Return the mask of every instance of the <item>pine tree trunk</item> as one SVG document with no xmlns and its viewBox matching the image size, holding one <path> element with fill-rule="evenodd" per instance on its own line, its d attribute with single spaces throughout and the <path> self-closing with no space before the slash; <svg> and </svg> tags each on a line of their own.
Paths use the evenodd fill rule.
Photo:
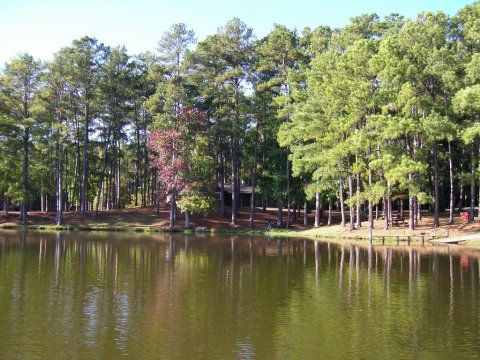
<svg viewBox="0 0 480 360">
<path fill-rule="evenodd" d="M 409 228 L 410 230 L 414 230 L 415 228 L 415 215 L 416 217 L 415 210 L 415 199 L 410 190 L 409 193 Z M 413 176 L 412 174 L 409 174 L 409 180 L 412 180 Z"/>
<path fill-rule="evenodd" d="M 265 167 L 265 143 L 266 135 L 264 132 L 262 135 L 262 153 L 261 168 L 264 169 Z M 262 212 L 265 213 L 266 213 L 267 207 L 267 199 L 265 194 L 262 194 Z"/>
<path fill-rule="evenodd" d="M 232 191 L 231 200 L 232 200 L 231 207 L 231 223 L 232 225 L 236 225 L 237 221 L 237 212 L 238 202 L 237 193 L 238 195 L 237 188 L 237 184 L 236 171 L 235 160 L 232 159 L 232 178 L 231 187 Z"/>
<path fill-rule="evenodd" d="M 437 154 L 438 150 L 438 146 L 435 141 L 432 148 L 432 154 L 434 185 L 434 216 L 433 227 L 437 229 L 440 225 L 439 216 L 440 210 L 440 206 L 439 201 L 440 203 L 439 192 L 439 179 L 438 158 Z"/>
<path fill-rule="evenodd" d="M 134 100 L 134 108 L 135 130 L 135 146 L 136 150 L 135 165 L 135 174 L 134 193 L 135 191 L 134 200 L 134 204 L 136 208 L 138 205 L 138 195 L 140 187 L 141 182 L 140 181 L 141 155 L 140 144 L 140 131 L 138 115 L 137 108 L 137 104 Z"/>
<path fill-rule="evenodd" d="M 477 205 L 478 203 L 477 216 L 477 220 L 480 219 L 480 185 L 477 190 L 478 190 L 478 201 Z"/>
<path fill-rule="evenodd" d="M 115 179 L 116 177 L 115 186 L 115 207 L 116 209 L 120 209 L 121 205 L 120 199 L 121 193 L 121 161 L 120 156 L 118 156 L 119 150 L 120 152 L 120 144 L 118 144 L 117 153 L 116 151 L 117 157 L 116 162 L 116 166 Z"/>
<path fill-rule="evenodd" d="M 147 149 L 145 144 L 144 143 L 143 150 L 144 154 L 143 175 L 143 184 L 142 188 L 141 205 L 142 208 L 146 207 L 147 203 L 147 196 L 148 192 L 147 185 L 149 183 L 147 179 L 147 174 L 148 154 Z"/>
<path fill-rule="evenodd" d="M 237 214 L 238 200 L 237 196 L 238 192 L 237 185 L 238 187 L 237 170 L 237 153 L 236 140 L 233 140 L 232 149 L 232 181 L 231 185 L 232 187 L 232 194 L 231 217 L 231 224 L 236 226 L 237 222 Z"/>
<path fill-rule="evenodd" d="M 225 187 L 224 189 L 225 181 L 225 169 L 224 160 L 223 149 L 221 146 L 219 155 L 220 157 L 220 170 L 219 168 L 220 176 L 220 209 L 221 215 L 222 217 L 226 217 L 225 206 Z"/>
<path fill-rule="evenodd" d="M 478 188 L 478 218 L 476 219 L 480 220 L 480 185 Z M 480 154 L 480 148 L 478 149 L 479 151 L 479 156 Z"/>
<path fill-rule="evenodd" d="M 68 190 L 72 188 L 70 179 L 72 178 L 68 176 L 69 171 L 65 171 L 64 177 L 63 179 L 65 184 L 64 188 L 65 188 L 63 195 L 64 200 L 63 201 L 63 211 L 65 212 L 69 211 L 70 207 L 70 194 Z M 67 149 L 64 149 L 64 161 L 65 167 L 69 168 L 69 160 L 68 153 Z"/>
<path fill-rule="evenodd" d="M 57 134 L 59 138 L 56 145 L 57 162 L 56 171 L 56 181 L 57 179 L 56 188 L 56 225 L 58 226 L 62 225 L 63 221 L 63 190 L 63 148 L 60 144 L 60 136 L 59 131 Z"/>
<path fill-rule="evenodd" d="M 415 200 L 413 196 L 411 195 L 409 195 L 409 228 L 410 230 L 414 230 L 415 228 L 415 220 L 416 216 L 415 205 Z"/>
<path fill-rule="evenodd" d="M 300 208 L 299 203 L 295 200 L 293 204 L 294 204 L 292 209 L 293 217 L 293 223 L 296 223 L 297 219 L 297 214 L 301 213 L 300 212 Z"/>
<path fill-rule="evenodd" d="M 419 223 L 422 218 L 421 211 L 421 206 L 420 202 L 419 202 L 417 197 L 415 197 L 414 200 L 415 200 L 416 214 L 417 214 L 415 222 L 415 227 L 417 227 Z"/>
<path fill-rule="evenodd" d="M 449 169 L 450 191 L 450 197 L 449 216 L 449 220 L 448 224 L 451 225 L 454 223 L 455 197 L 455 192 L 454 171 L 453 157 L 452 150 L 451 141 L 448 141 L 448 151 Z"/>
<path fill-rule="evenodd" d="M 388 211 L 387 200 L 387 196 L 383 196 L 383 204 L 384 222 L 384 229 L 387 230 L 389 225 L 388 222 L 388 215 L 389 217 Z"/>
<path fill-rule="evenodd" d="M 339 195 L 341 214 L 341 225 L 344 226 L 345 226 L 346 223 L 345 212 L 344 196 L 343 191 L 344 193 L 343 185 L 343 181 L 340 177 L 339 182 Z"/>
<path fill-rule="evenodd" d="M 80 211 L 81 215 L 84 215 L 86 210 L 87 203 L 88 171 L 88 154 L 89 132 L 89 105 L 88 100 L 85 105 L 85 115 L 84 136 L 83 159 L 82 178 L 80 200 Z"/>
<path fill-rule="evenodd" d="M 353 178 L 351 173 L 349 173 L 348 176 L 349 197 L 349 207 L 350 219 L 349 230 L 351 231 L 354 229 L 355 215 L 353 203 Z"/>
<path fill-rule="evenodd" d="M 283 215 L 283 208 L 282 201 L 280 200 L 278 200 L 277 206 L 278 204 L 277 215 L 277 225 L 281 225 L 283 223 L 282 219 Z"/>
<path fill-rule="evenodd" d="M 40 212 L 44 213 L 44 198 L 43 183 L 40 188 Z"/>
<path fill-rule="evenodd" d="M 5 215 L 7 218 L 9 214 L 9 203 L 7 194 L 5 192 L 3 202 Z"/>
<path fill-rule="evenodd" d="M 460 180 L 461 178 L 460 185 L 460 190 L 458 204 L 459 211 L 460 213 L 463 209 L 464 205 L 464 185 L 463 180 L 465 176 L 464 170 L 465 156 L 465 150 L 466 149 L 462 148 L 462 155 L 460 163 Z"/>
<path fill-rule="evenodd" d="M 387 230 L 388 228 L 388 217 L 387 198 L 385 194 L 382 198 L 383 203 L 382 206 L 382 210 L 384 217 L 384 229 Z M 380 169 L 380 178 L 382 181 L 384 180 L 383 169 Z M 379 148 L 377 148 L 377 151 L 380 152 Z M 378 210 L 378 203 L 377 205 L 377 212 Z M 377 213 L 377 220 L 378 218 L 378 211 Z M 387 186 L 387 192 L 388 190 L 388 184 Z"/>
<path fill-rule="evenodd" d="M 360 197 L 361 191 L 361 180 L 360 175 L 358 172 L 356 175 L 357 188 L 356 195 L 357 199 L 356 212 L 357 212 L 356 217 L 356 223 L 357 227 L 361 227 L 361 222 L 362 224 L 361 217 L 361 201 Z"/>
<path fill-rule="evenodd" d="M 237 204 L 235 210 L 237 219 L 238 219 L 238 215 L 241 207 L 242 207 L 242 197 L 240 196 L 241 178 L 240 173 L 241 175 L 241 165 L 239 151 L 239 143 L 237 143 L 237 156 L 236 177 L 237 181 L 236 190 L 236 194 Z"/>
<path fill-rule="evenodd" d="M 111 194 L 110 192 L 111 202 L 111 209 L 113 209 L 117 208 L 116 204 L 117 200 L 116 197 L 117 177 L 117 165 L 116 156 L 115 154 L 117 150 L 115 148 L 115 144 L 113 144 L 114 146 L 114 152 L 113 150 L 114 156 L 111 162 L 111 171 L 110 188 Z"/>
<path fill-rule="evenodd" d="M 76 151 L 75 155 L 75 164 L 73 184 L 73 194 L 72 199 L 75 203 L 75 211 L 78 211 L 80 206 L 80 200 L 81 196 L 80 195 L 81 191 L 80 168 L 81 155 L 80 142 L 80 135 L 79 126 L 77 126 L 77 134 L 75 142 Z"/>
<path fill-rule="evenodd" d="M 59 161 L 58 168 L 57 189 L 57 199 L 56 220 L 56 225 L 58 226 L 62 225 L 63 221 L 63 162 L 61 158 Z"/>
<path fill-rule="evenodd" d="M 304 226 L 307 226 L 308 224 L 308 217 L 307 208 L 308 204 L 307 200 L 305 200 L 304 205 L 304 213 L 303 213 Z"/>
<path fill-rule="evenodd" d="M 290 228 L 290 219 L 291 205 L 290 186 L 290 162 L 288 158 L 289 150 L 288 146 L 287 148 L 287 158 L 286 168 L 287 188 L 287 217 L 286 228 Z"/>
<path fill-rule="evenodd" d="M 97 199 L 95 207 L 94 215 L 92 216 L 96 217 L 98 216 L 99 208 L 99 204 L 101 203 L 101 199 L 104 180 L 107 166 L 107 154 L 109 145 L 110 133 L 110 129 L 107 136 L 105 140 L 104 147 L 104 154 L 103 158 L 102 169 L 99 181 L 98 180 L 97 191 Z"/>
<path fill-rule="evenodd" d="M 132 185 L 127 178 L 125 188 L 125 199 L 127 204 L 132 202 Z M 128 158 L 126 158 L 125 163 L 126 175 L 128 176 L 128 171 L 129 167 Z M 120 200 L 120 207 L 122 207 L 122 204 Z"/>
<path fill-rule="evenodd" d="M 391 196 L 392 192 L 391 185 L 388 181 L 387 186 L 387 198 L 388 216 L 388 225 L 391 229 L 392 225 L 392 201 Z"/>
<path fill-rule="evenodd" d="M 137 207 L 138 205 L 138 193 L 140 186 L 139 187 L 140 182 L 139 175 L 139 166 L 138 161 L 135 166 L 135 171 L 134 190 L 134 206 Z M 136 161 L 138 160 L 137 158 Z"/>
<path fill-rule="evenodd" d="M 110 169 L 107 173 L 106 175 L 107 175 L 105 187 L 106 189 L 105 191 L 106 195 L 105 204 L 105 208 L 106 210 L 110 210 L 112 201 L 111 199 L 112 179 L 112 174 L 113 170 L 112 168 L 112 164 L 109 165 Z"/>
<path fill-rule="evenodd" d="M 476 190 L 475 184 L 476 186 L 476 146 L 475 141 L 472 142 L 471 161 L 471 180 L 470 178 L 471 183 L 470 200 L 469 219 L 469 223 L 473 222 L 474 214 L 475 201 L 476 193 L 475 188 Z"/>
<path fill-rule="evenodd" d="M 317 191 L 315 194 L 315 207 L 316 205 L 315 212 L 315 218 L 314 227 L 316 228 L 320 227 L 320 215 L 321 203 L 320 192 Z"/>
<path fill-rule="evenodd" d="M 329 206 L 328 209 L 328 215 L 327 226 L 330 226 L 332 222 L 332 203 L 333 202 L 329 201 L 328 206 Z"/>
<path fill-rule="evenodd" d="M 239 85 L 238 78 L 235 82 L 234 91 L 235 91 L 234 100 L 235 112 L 232 139 L 232 144 L 231 148 L 232 152 L 232 204 L 231 225 L 237 225 L 237 216 L 239 204 L 239 174 L 239 143 L 240 129 L 238 128 L 240 123 L 239 92 Z"/>
<path fill-rule="evenodd" d="M 373 203 L 371 199 L 369 197 L 368 202 L 368 215 L 369 229 L 372 230 L 373 230 L 374 226 L 373 209 Z M 373 177 L 372 170 L 373 169 L 369 168 L 369 175 L 368 179 L 369 187 L 373 186 L 372 185 Z"/>
<path fill-rule="evenodd" d="M 255 206 L 255 191 L 256 183 L 257 167 L 256 162 L 257 152 L 258 132 L 258 128 L 257 130 L 255 140 L 253 159 L 252 172 L 252 191 L 250 203 L 250 208 L 249 227 L 253 229 L 253 221 Z"/>
<path fill-rule="evenodd" d="M 28 184 L 28 172 L 29 150 L 29 140 L 30 134 L 28 128 L 26 128 L 23 138 L 23 150 L 22 173 L 22 201 L 20 205 L 20 220 L 22 225 L 26 225 L 27 221 L 27 206 Z"/>
<path fill-rule="evenodd" d="M 434 190 L 435 192 L 434 185 L 434 181 L 433 176 L 434 178 L 433 172 L 433 168 L 432 159 L 429 163 L 428 161 L 428 176 L 427 174 L 428 180 L 428 188 L 431 189 L 432 193 L 432 196 L 435 202 Z M 434 216 L 434 202 L 428 204 L 429 208 L 429 212 Z"/>
<path fill-rule="evenodd" d="M 249 227 L 252 228 L 253 228 L 253 222 L 255 206 L 254 207 L 255 195 L 255 182 L 256 170 L 254 170 L 254 174 L 251 176 L 253 177 L 252 181 L 252 191 L 250 203 L 250 208 L 249 223 Z"/>
</svg>

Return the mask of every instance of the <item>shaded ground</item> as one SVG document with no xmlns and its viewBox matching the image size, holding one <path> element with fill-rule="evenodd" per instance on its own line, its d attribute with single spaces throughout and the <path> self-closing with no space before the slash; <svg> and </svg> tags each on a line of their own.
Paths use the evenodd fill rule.
<svg viewBox="0 0 480 360">
<path fill-rule="evenodd" d="M 161 208 L 158 215 L 154 206 L 142 208 L 139 207 L 119 210 L 101 211 L 97 218 L 93 218 L 91 212 L 82 217 L 78 212 L 64 212 L 65 225 L 79 226 L 128 228 L 133 227 L 163 228 L 168 226 L 168 208 Z M 447 229 L 450 236 L 459 236 L 480 233 L 480 222 L 476 221 L 468 225 L 457 214 L 454 225 L 447 225 L 448 219 L 448 214 L 444 212 L 441 216 L 441 228 L 433 229 L 433 220 L 431 214 L 425 214 L 418 227 L 412 231 L 408 229 L 408 223 L 385 230 L 383 220 L 375 221 L 374 236 L 402 236 L 406 235 L 445 236 Z M 222 217 L 218 214 L 210 214 L 206 216 L 191 216 L 191 227 L 204 226 L 210 228 L 244 228 L 248 227 L 249 217 L 249 208 L 242 208 L 238 216 L 238 225 L 234 227 L 231 224 L 231 214 L 227 211 L 227 217 Z M 369 233 L 366 221 L 361 228 L 351 231 L 340 225 L 340 216 L 339 212 L 333 212 L 333 226 L 322 226 L 314 231 L 318 234 L 346 236 L 357 236 L 366 237 Z M 254 229 L 266 229 L 269 217 L 275 224 L 277 212 L 275 208 L 269 208 L 265 214 L 261 209 L 256 209 L 254 217 Z M 55 225 L 55 213 L 28 212 L 28 225 Z M 292 230 L 306 230 L 312 228 L 314 220 L 314 212 L 308 214 L 308 227 L 303 226 L 303 212 L 297 220 L 292 221 Z M 18 212 L 9 212 L 8 217 L 1 213 L 0 218 L 0 225 L 11 225 L 20 224 L 18 217 Z M 183 214 L 180 214 L 176 224 L 176 228 L 183 228 L 184 223 Z"/>
<path fill-rule="evenodd" d="M 95 226 L 118 227 L 138 227 L 161 228 L 169 226 L 169 209 L 165 207 L 160 209 L 159 215 L 155 206 L 149 206 L 144 208 L 138 207 L 126 209 L 104 211 L 100 211 L 98 216 L 95 219 L 92 212 L 87 212 L 86 216 L 82 216 L 77 212 L 72 211 L 64 213 L 64 224 L 75 226 Z M 190 217 L 190 224 L 192 228 L 199 226 L 204 226 L 210 228 L 244 228 L 248 227 L 249 221 L 249 209 L 243 208 L 239 211 L 237 226 L 231 226 L 231 214 L 228 210 L 226 217 L 221 217 L 220 214 L 212 213 L 207 216 L 200 216 L 194 215 Z M 37 211 L 28 212 L 28 225 L 55 225 L 55 212 L 44 213 Z M 254 228 L 259 229 L 265 229 L 269 218 L 275 222 L 277 212 L 276 209 L 269 209 L 264 214 L 261 209 L 257 209 L 254 218 Z M 0 215 L 0 224 L 11 225 L 20 224 L 18 212 L 9 212 L 7 218 L 3 212 Z M 175 228 L 183 228 L 184 224 L 184 215 L 179 212 Z M 302 216 L 302 222 L 298 221 L 292 224 L 292 229 L 304 229 L 303 224 L 303 214 Z M 313 224 L 313 213 L 309 215 L 309 221 Z"/>
</svg>

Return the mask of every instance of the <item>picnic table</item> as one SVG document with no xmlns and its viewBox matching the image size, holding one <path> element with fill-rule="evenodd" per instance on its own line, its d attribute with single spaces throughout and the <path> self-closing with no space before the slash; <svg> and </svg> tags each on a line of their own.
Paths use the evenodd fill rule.
<svg viewBox="0 0 480 360">
<path fill-rule="evenodd" d="M 393 213 L 392 212 L 391 217 L 392 226 L 395 226 L 404 225 L 405 221 L 405 218 L 398 213 Z M 379 217 L 379 219 L 385 219 L 385 214 L 381 214 Z"/>
<path fill-rule="evenodd" d="M 405 221 L 405 218 L 399 214 L 392 214 L 392 226 L 395 226 L 404 225 Z"/>
</svg>

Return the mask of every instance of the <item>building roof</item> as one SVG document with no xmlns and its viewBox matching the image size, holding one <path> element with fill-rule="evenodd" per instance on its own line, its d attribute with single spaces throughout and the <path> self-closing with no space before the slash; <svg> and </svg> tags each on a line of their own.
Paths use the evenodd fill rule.
<svg viewBox="0 0 480 360">
<path fill-rule="evenodd" d="M 240 187 L 240 193 L 243 194 L 251 194 L 253 189 L 252 186 L 249 186 L 241 184 Z M 224 184 L 224 192 L 232 194 L 232 184 Z M 217 187 L 216 192 L 220 192 L 221 187 L 220 183 Z"/>
</svg>

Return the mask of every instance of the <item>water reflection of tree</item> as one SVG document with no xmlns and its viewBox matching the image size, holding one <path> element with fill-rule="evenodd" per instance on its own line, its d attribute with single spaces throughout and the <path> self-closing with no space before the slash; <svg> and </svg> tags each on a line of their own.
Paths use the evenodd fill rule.
<svg viewBox="0 0 480 360">
<path fill-rule="evenodd" d="M 455 348 L 455 334 L 469 338 L 464 329 L 478 328 L 478 289 L 480 259 L 470 259 L 466 268 L 461 268 L 460 257 L 439 255 L 427 256 L 412 248 L 396 250 L 379 246 L 364 249 L 354 245 L 337 246 L 333 244 L 300 240 L 231 237 L 198 239 L 185 236 L 153 237 L 149 240 L 131 235 L 115 238 L 80 235 L 29 235 L 25 238 L 0 235 L 2 250 L 0 274 L 3 286 L 7 286 L 16 297 L 0 299 L 0 312 L 24 311 L 23 316 L 35 319 L 35 315 L 27 302 L 34 299 L 36 306 L 44 308 L 52 319 L 49 325 L 62 330 L 62 334 L 50 334 L 51 346 L 60 346 L 64 338 L 75 339 L 69 351 L 102 351 L 110 356 L 128 353 L 144 354 L 153 349 L 187 358 L 215 353 L 215 346 L 226 354 L 238 352 L 239 347 L 245 346 L 259 357 L 275 357 L 282 352 L 304 346 L 303 353 L 318 356 L 335 353 L 341 357 L 355 355 L 352 351 L 373 348 L 381 341 L 391 347 L 378 350 L 381 357 L 395 357 L 395 347 L 408 344 L 412 353 L 437 354 L 442 349 L 447 352 Z M 444 345 L 434 348 L 435 339 L 431 326 L 432 322 L 449 333 L 444 335 Z M 27 275 L 44 272 L 52 279 L 36 283 Z M 24 323 L 17 319 L 12 332 L 17 335 Z M 7 264 L 21 264 L 18 273 L 14 274 Z M 345 347 L 338 348 L 339 340 L 348 340 Z M 195 350 L 189 343 L 195 338 Z M 471 345 L 471 351 L 478 349 L 478 345 Z"/>
</svg>

